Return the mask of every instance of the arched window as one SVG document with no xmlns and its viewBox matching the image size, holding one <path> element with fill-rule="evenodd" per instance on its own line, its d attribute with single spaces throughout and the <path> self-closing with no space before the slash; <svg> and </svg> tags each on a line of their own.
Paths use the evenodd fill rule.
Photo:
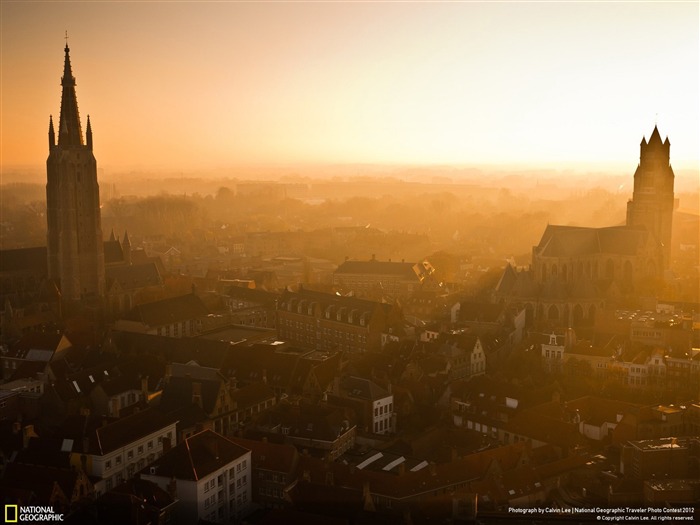
<svg viewBox="0 0 700 525">
<path fill-rule="evenodd" d="M 631 283 L 633 279 L 633 268 L 632 263 L 628 260 L 624 262 L 623 271 L 623 278 L 626 283 Z"/>
<path fill-rule="evenodd" d="M 605 277 L 609 279 L 614 279 L 615 275 L 615 272 L 614 263 L 611 258 L 606 261 Z"/>
</svg>

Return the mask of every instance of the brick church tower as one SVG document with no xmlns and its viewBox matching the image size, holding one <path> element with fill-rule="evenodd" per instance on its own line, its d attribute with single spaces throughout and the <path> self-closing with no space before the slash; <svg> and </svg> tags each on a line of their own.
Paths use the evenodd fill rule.
<svg viewBox="0 0 700 525">
<path fill-rule="evenodd" d="M 47 161 L 47 248 L 49 277 L 59 283 L 63 302 L 79 302 L 83 305 L 96 305 L 101 303 L 105 293 L 105 278 L 104 255 L 96 161 L 93 152 L 92 133 L 89 115 L 87 121 L 85 144 L 83 138 L 75 87 L 76 83 L 72 73 L 68 46 L 66 43 L 64 69 L 61 83 L 62 93 L 57 143 L 52 116 L 49 123 L 49 155 Z"/>
<path fill-rule="evenodd" d="M 661 258 L 659 272 L 668 269 L 670 265 L 672 222 L 674 203 L 674 175 L 670 162 L 670 143 L 668 137 L 663 143 L 656 125 L 648 142 L 643 138 L 640 147 L 640 162 L 634 175 L 634 187 L 632 199 L 627 203 L 627 226 L 644 226 L 654 237 L 661 247 Z"/>
</svg>

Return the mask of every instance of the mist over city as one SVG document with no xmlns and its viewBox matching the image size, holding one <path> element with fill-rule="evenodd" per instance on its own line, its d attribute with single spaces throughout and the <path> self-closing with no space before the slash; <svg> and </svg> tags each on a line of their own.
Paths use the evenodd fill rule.
<svg viewBox="0 0 700 525">
<path fill-rule="evenodd" d="M 144 3 L 60 2 L 0 4 L 0 491 L 6 522 L 97 524 L 490 524 L 587 523 L 605 521 L 695 521 L 700 499 L 700 99 L 698 3 L 384 2 Z"/>
</svg>

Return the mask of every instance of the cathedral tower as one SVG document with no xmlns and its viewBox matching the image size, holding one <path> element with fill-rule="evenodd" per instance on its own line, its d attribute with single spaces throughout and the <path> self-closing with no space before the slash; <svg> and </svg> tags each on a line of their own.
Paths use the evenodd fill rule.
<svg viewBox="0 0 700 525">
<path fill-rule="evenodd" d="M 628 201 L 627 210 L 627 226 L 644 226 L 655 238 L 661 247 L 661 269 L 668 269 L 670 262 L 671 239 L 674 202 L 674 175 L 670 162 L 670 143 L 667 137 L 663 143 L 656 125 L 648 142 L 643 138 L 640 147 L 640 162 L 634 175 L 634 187 L 632 200 Z"/>
<path fill-rule="evenodd" d="M 63 301 L 80 301 L 84 304 L 98 303 L 104 295 L 105 283 L 104 256 L 96 162 L 93 152 L 92 130 L 89 115 L 86 126 L 86 144 L 83 138 L 75 87 L 76 83 L 72 73 L 68 45 L 66 44 L 63 76 L 61 81 L 62 93 L 57 143 L 52 117 L 49 123 L 49 155 L 47 161 L 47 246 L 49 277 L 60 283 L 61 294 Z"/>
</svg>

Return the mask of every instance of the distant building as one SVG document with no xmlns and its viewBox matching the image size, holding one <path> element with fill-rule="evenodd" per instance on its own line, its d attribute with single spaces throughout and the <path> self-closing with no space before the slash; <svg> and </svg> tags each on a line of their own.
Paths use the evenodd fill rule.
<svg viewBox="0 0 700 525">
<path fill-rule="evenodd" d="M 394 410 L 394 397 L 390 390 L 386 390 L 369 379 L 353 376 L 336 378 L 332 393 L 328 395 L 328 403 L 353 408 L 358 417 L 359 424 L 365 426 L 367 432 L 377 434 L 392 434 L 396 432 L 396 414 Z"/>
<path fill-rule="evenodd" d="M 650 479 L 654 477 L 663 478 L 683 478 L 697 476 L 697 463 L 693 464 L 691 457 L 697 457 L 700 443 L 697 438 L 687 438 L 665 437 L 665 438 L 631 441 L 627 445 L 623 446 L 621 454 L 620 472 L 630 478 Z"/>
<path fill-rule="evenodd" d="M 640 162 L 634 176 L 634 190 L 632 199 L 628 203 L 626 225 L 600 228 L 548 225 L 538 245 L 533 248 L 532 266 L 519 272 L 509 265 L 505 270 L 495 290 L 496 298 L 526 307 L 530 321 L 548 322 L 560 326 L 573 326 L 593 323 L 596 312 L 600 310 L 608 299 L 655 289 L 669 268 L 670 260 L 671 232 L 674 201 L 674 175 L 670 163 L 670 144 L 667 138 L 663 143 L 656 126 L 648 142 L 643 138 L 641 145 Z"/>
<path fill-rule="evenodd" d="M 209 314 L 209 310 L 199 297 L 193 294 L 184 295 L 135 306 L 126 316 L 115 324 L 116 329 L 178 338 L 195 336 L 201 333 L 202 320 Z"/>
<path fill-rule="evenodd" d="M 402 325 L 402 314 L 400 308 L 394 305 L 356 298 L 317 292 L 302 289 L 297 292 L 285 292 L 278 303 L 278 332 L 280 338 L 306 348 L 312 348 L 324 351 L 331 350 L 338 350 L 358 353 L 380 349 L 382 344 L 382 334 L 400 330 Z"/>
<path fill-rule="evenodd" d="M 148 468 L 141 472 L 141 479 L 153 482 L 162 489 L 176 494 L 179 503 L 173 513 L 173 519 L 176 524 L 188 525 L 203 520 L 212 523 L 227 523 L 238 521 L 248 513 L 252 498 L 251 488 L 252 484 L 251 451 L 210 430 L 205 430 L 190 437 L 166 453 Z"/>
<path fill-rule="evenodd" d="M 383 261 L 377 261 L 374 257 L 369 261 L 355 261 L 347 260 L 338 267 L 333 276 L 333 284 L 346 292 L 352 291 L 355 295 L 360 296 L 400 298 L 406 298 L 416 292 L 420 291 L 422 285 L 430 275 L 434 274 L 434 269 L 427 260 L 419 263 Z"/>
<path fill-rule="evenodd" d="M 152 463 L 175 443 L 176 422 L 154 410 L 150 409 L 110 422 L 87 416 L 72 417 L 63 425 L 62 432 L 65 437 L 62 450 L 70 451 L 70 463 L 77 468 L 81 468 L 94 479 L 95 493 L 101 494 L 133 477 L 137 471 Z"/>
</svg>

